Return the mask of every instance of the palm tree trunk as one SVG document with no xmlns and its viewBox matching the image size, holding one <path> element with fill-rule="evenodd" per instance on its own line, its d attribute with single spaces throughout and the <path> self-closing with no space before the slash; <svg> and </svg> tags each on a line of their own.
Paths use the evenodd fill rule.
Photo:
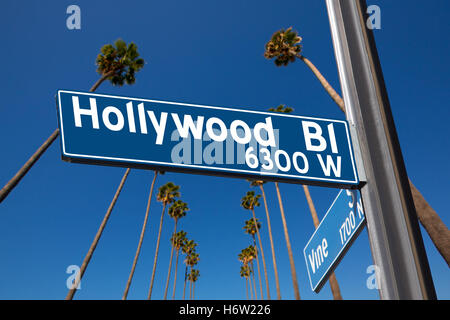
<svg viewBox="0 0 450 320">
<path fill-rule="evenodd" d="M 280 211 L 283 225 L 284 232 L 290 263 L 291 272 L 294 290 L 295 299 L 300 301 L 300 296 L 297 278 L 294 261 L 291 244 L 290 241 L 285 216 L 280 193 L 278 184 L 279 183 L 275 182 L 276 189 L 280 207 Z"/>
<path fill-rule="evenodd" d="M 253 293 L 252 284 L 251 276 L 249 275 L 248 281 L 249 279 L 250 292 L 251 296 L 251 300 L 255 300 L 254 297 Z"/>
<path fill-rule="evenodd" d="M 179 254 L 179 249 L 177 249 L 176 256 L 175 272 L 174 279 L 173 289 L 172 300 L 174 300 L 175 296 L 176 289 L 177 275 L 178 262 Z"/>
<path fill-rule="evenodd" d="M 256 255 L 255 260 L 256 258 L 258 273 L 259 282 L 261 297 L 261 299 L 264 299 L 263 293 L 262 282 L 261 274 L 260 270 L 260 266 L 258 256 L 258 252 L 256 242 L 254 237 L 253 235 L 254 244 Z"/>
<path fill-rule="evenodd" d="M 146 211 L 144 221 L 142 228 L 138 245 L 134 259 L 129 277 L 126 286 L 123 296 L 122 300 L 126 300 L 127 298 L 128 293 L 132 280 L 137 262 L 140 252 L 143 241 L 147 223 L 149 215 L 149 211 L 155 182 L 158 174 L 158 171 L 154 171 L 154 177 L 152 181 L 152 182 L 148 199 Z"/>
<path fill-rule="evenodd" d="M 342 99 L 339 95 L 327 81 L 319 71 L 310 60 L 309 60 L 305 57 L 301 55 L 298 55 L 298 58 L 302 60 L 311 70 L 320 82 L 330 96 L 336 103 L 343 112 L 345 113 L 344 101 Z"/>
<path fill-rule="evenodd" d="M 123 176 L 118 188 L 108 209 L 98 230 L 96 235 L 82 264 L 79 273 L 79 277 L 77 277 L 73 286 L 69 291 L 65 299 L 68 300 L 72 300 L 80 282 L 89 263 L 91 259 L 100 238 L 116 202 L 125 182 L 130 171 L 129 167 Z"/>
<path fill-rule="evenodd" d="M 97 82 L 91 87 L 89 91 L 92 92 L 93 92 L 99 87 L 101 83 L 114 73 L 114 70 L 111 71 L 105 74 L 103 74 L 101 78 L 97 80 Z"/>
<path fill-rule="evenodd" d="M 13 189 L 21 180 L 31 168 L 39 159 L 48 148 L 55 140 L 58 136 L 60 132 L 59 128 L 57 128 L 38 149 L 29 159 L 16 174 L 0 191 L 0 204 L 4 200 Z"/>
<path fill-rule="evenodd" d="M 192 300 L 193 286 L 193 282 L 194 281 L 190 280 L 190 300 Z"/>
<path fill-rule="evenodd" d="M 195 300 L 195 283 L 194 280 L 192 286 L 193 290 L 192 295 L 192 299 Z"/>
<path fill-rule="evenodd" d="M 258 298 L 256 288 L 255 274 L 254 269 L 253 261 L 251 262 L 251 266 L 253 281 L 254 295 L 254 299 L 257 300 L 258 300 Z"/>
<path fill-rule="evenodd" d="M 185 300 L 186 283 L 187 282 L 188 266 L 186 266 L 185 271 L 185 278 L 184 282 L 183 295 L 183 300 Z"/>
<path fill-rule="evenodd" d="M 418 218 L 424 228 L 430 237 L 436 248 L 441 255 L 444 259 L 450 268 L 450 231 L 443 222 L 438 215 L 431 206 L 427 202 L 419 191 L 409 179 L 409 181 L 411 190 Z"/>
<path fill-rule="evenodd" d="M 248 289 L 248 279 L 249 278 L 245 277 L 246 289 L 246 296 L 247 300 L 249 300 Z"/>
<path fill-rule="evenodd" d="M 306 197 L 311 214 L 315 228 L 316 229 L 317 229 L 320 223 L 312 198 L 310 194 L 308 186 L 304 185 L 303 186 L 304 192 Z M 333 271 L 329 278 L 328 282 L 329 282 L 332 293 L 334 300 L 342 300 L 342 296 L 340 290 L 340 288 L 335 275 Z"/>
<path fill-rule="evenodd" d="M 270 218 L 268 209 L 266 197 L 263 186 L 261 183 L 260 186 L 259 184 L 261 190 L 264 202 L 266 214 L 268 230 L 270 240 L 272 257 L 276 283 L 277 295 L 277 299 L 280 300 L 281 298 L 281 293 L 280 288 L 279 279 L 276 261 L 275 253 L 272 234 Z"/>
<path fill-rule="evenodd" d="M 169 285 L 171 270 L 173 258 L 174 248 L 174 244 L 172 244 L 170 259 L 168 271 L 168 275 L 167 276 L 165 289 L 164 296 L 164 300 L 168 299 L 167 298 L 168 289 Z M 177 228 L 177 219 L 175 219 L 174 230 L 173 235 L 175 236 Z"/>
<path fill-rule="evenodd" d="M 261 237 L 258 227 L 257 229 L 257 224 L 254 209 L 252 209 L 253 218 L 255 225 L 257 233 L 259 243 L 261 252 L 261 256 L 263 264 L 264 271 L 265 277 L 266 287 L 268 300 L 271 300 L 270 295 L 267 270 L 265 259 L 265 257 L 262 245 Z M 263 295 L 262 298 L 263 299 L 264 299 Z"/>
<path fill-rule="evenodd" d="M 162 227 L 163 223 L 164 214 L 165 212 L 166 204 L 164 201 L 162 213 L 161 215 L 159 228 L 157 242 L 156 247 L 154 260 L 152 273 L 150 286 L 148 296 L 148 301 L 149 299 L 150 301 L 152 292 L 154 280 L 156 269 L 157 261 L 158 257 L 160 240 Z"/>
<path fill-rule="evenodd" d="M 450 268 L 450 231 L 432 207 L 428 203 L 423 196 L 413 184 L 410 179 L 409 180 L 414 203 L 419 221 L 426 230 L 436 248 Z M 343 112 L 345 113 L 345 109 L 343 99 L 336 92 L 326 80 L 312 62 L 303 56 L 299 55 L 298 57 L 310 68 L 327 92 L 332 98 Z"/>
<path fill-rule="evenodd" d="M 58 127 L 44 142 L 28 160 L 19 170 L 14 176 L 0 191 L 0 204 L 17 185 L 26 174 L 45 152 L 56 139 L 59 135 L 60 131 Z M 105 79 L 112 74 L 109 73 L 102 76 L 94 85 L 89 91 L 94 92 L 98 87 Z"/>
</svg>

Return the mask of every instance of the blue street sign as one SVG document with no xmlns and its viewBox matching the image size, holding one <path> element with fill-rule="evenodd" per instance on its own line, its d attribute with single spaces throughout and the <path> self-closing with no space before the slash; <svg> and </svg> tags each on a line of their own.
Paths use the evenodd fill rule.
<svg viewBox="0 0 450 320">
<path fill-rule="evenodd" d="M 198 173 L 312 184 L 347 188 L 358 184 L 358 180 L 347 121 L 322 119 L 274 113 L 187 104 L 71 91 L 59 90 L 57 96 L 62 156 L 65 161 Z"/>
<path fill-rule="evenodd" d="M 364 226 L 365 218 L 359 190 L 341 190 L 337 196 L 316 230 L 308 242 L 304 249 L 304 255 L 307 267 L 308 274 L 312 290 L 318 293 L 328 278 L 329 274 L 334 270 L 341 260 L 350 246 Z"/>
</svg>

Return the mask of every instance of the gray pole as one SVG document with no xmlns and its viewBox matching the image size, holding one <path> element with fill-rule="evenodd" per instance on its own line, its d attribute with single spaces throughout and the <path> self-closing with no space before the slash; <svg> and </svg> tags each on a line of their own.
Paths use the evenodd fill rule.
<svg viewBox="0 0 450 320">
<path fill-rule="evenodd" d="M 366 183 L 360 188 L 366 216 L 370 244 L 375 265 L 378 267 L 377 279 L 381 299 L 437 299 L 434 288 L 408 180 L 387 94 L 372 31 L 366 27 L 366 5 L 364 0 L 326 0 L 333 42 L 346 111 L 347 119 L 356 133 L 355 145 L 359 144 L 360 155 L 358 172 L 364 172 Z"/>
</svg>

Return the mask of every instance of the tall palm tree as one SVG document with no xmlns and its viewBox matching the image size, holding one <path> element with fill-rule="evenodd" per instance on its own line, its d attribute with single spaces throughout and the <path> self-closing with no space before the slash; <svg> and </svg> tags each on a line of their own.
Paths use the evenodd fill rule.
<svg viewBox="0 0 450 320">
<path fill-rule="evenodd" d="M 187 275 L 187 280 L 191 281 L 190 286 L 190 299 L 192 299 L 192 282 L 189 276 L 191 273 L 193 269 L 193 268 L 199 261 L 200 260 L 199 255 L 197 252 L 191 252 L 186 258 L 184 262 L 185 262 L 186 266 L 190 268 L 190 272 L 185 274 Z M 184 298 L 184 292 L 183 294 L 183 300 Z"/>
<path fill-rule="evenodd" d="M 176 250 L 175 274 L 174 276 L 172 300 L 175 298 L 177 275 L 178 264 L 179 252 L 182 248 L 187 240 L 186 235 L 188 234 L 187 233 L 183 231 L 179 231 L 172 237 L 171 241 Z"/>
<path fill-rule="evenodd" d="M 101 48 L 101 52 L 96 59 L 97 71 L 101 76 L 88 91 L 93 92 L 106 80 L 109 80 L 112 84 L 121 86 L 125 83 L 132 85 L 135 81 L 135 73 L 139 71 L 144 65 L 144 60 L 140 58 L 137 50 L 137 46 L 132 42 L 127 45 L 123 40 L 119 39 L 115 42 L 115 47 L 110 44 L 105 45 Z M 49 137 L 35 152 L 8 183 L 0 190 L 0 204 L 45 152 L 48 148 L 56 139 L 61 134 L 58 127 Z"/>
<path fill-rule="evenodd" d="M 176 235 L 177 231 L 177 224 L 179 219 L 185 216 L 188 210 L 187 204 L 180 200 L 176 200 L 169 209 L 168 212 L 169 216 L 174 219 L 174 230 L 173 235 Z M 164 300 L 168 299 L 167 298 L 167 295 L 170 278 L 172 263 L 174 250 L 175 246 L 173 242 L 171 240 L 171 252 L 169 265 L 168 272 L 165 289 L 164 296 Z"/>
<path fill-rule="evenodd" d="M 258 256 L 258 252 L 255 235 L 261 227 L 261 223 L 256 218 L 256 223 L 257 227 L 255 227 L 255 221 L 252 219 L 248 219 L 250 220 L 245 221 L 245 224 L 243 228 L 245 232 L 251 236 L 253 240 L 253 246 L 254 250 L 246 253 L 250 255 L 250 257 L 253 253 L 257 262 L 258 274 L 260 285 L 261 295 L 261 299 L 263 299 L 263 292 L 262 285 L 260 268 Z"/>
<path fill-rule="evenodd" d="M 265 192 L 263 186 L 266 182 L 262 180 L 250 180 L 250 185 L 253 186 L 259 186 L 259 187 L 261 191 L 264 203 L 266 215 L 268 231 L 271 246 L 272 260 L 273 264 L 276 283 L 277 297 L 278 300 L 282 299 L 281 298 L 281 294 L 279 281 L 279 277 L 278 273 L 274 246 L 272 233 L 271 226 L 271 222 Z"/>
<path fill-rule="evenodd" d="M 273 34 L 271 40 L 266 43 L 264 56 L 268 59 L 274 58 L 275 65 L 280 66 L 285 66 L 292 62 L 297 58 L 303 61 L 311 70 L 327 92 L 339 107 L 341 111 L 345 113 L 344 101 L 336 92 L 319 71 L 312 62 L 301 54 L 302 47 L 300 43 L 302 39 L 291 27 L 285 30 L 281 29 Z M 418 218 L 420 222 L 430 237 L 436 248 L 450 268 L 450 231 L 436 212 L 428 203 L 420 192 L 409 179 L 411 191 Z"/>
<path fill-rule="evenodd" d="M 245 278 L 246 284 L 246 297 L 248 301 L 249 299 L 248 279 L 250 275 L 250 270 L 248 266 L 249 265 L 242 265 L 240 268 L 240 276 L 243 278 Z"/>
<path fill-rule="evenodd" d="M 195 299 L 195 283 L 200 275 L 200 274 L 199 270 L 195 269 L 191 269 L 191 271 L 189 275 L 189 279 L 191 283 L 190 299 L 192 300 Z"/>
<path fill-rule="evenodd" d="M 278 31 L 273 34 L 271 40 L 266 44 L 265 49 L 266 49 L 264 54 L 265 58 L 270 59 L 275 58 L 274 62 L 276 66 L 287 66 L 290 62 L 294 62 L 298 58 L 304 62 L 313 72 L 327 92 L 343 112 L 345 110 L 343 101 L 315 66 L 305 57 L 301 53 L 302 47 L 300 43 L 302 38 L 298 36 L 297 32 L 292 31 L 292 27 L 285 30 L 283 29 Z"/>
<path fill-rule="evenodd" d="M 163 206 L 162 214 L 161 215 L 159 228 L 157 241 L 154 260 L 152 273 L 150 286 L 148 296 L 148 298 L 150 301 L 152 292 L 157 262 L 158 257 L 160 240 L 163 221 L 165 210 L 167 205 L 175 201 L 175 198 L 180 196 L 179 189 L 180 187 L 176 185 L 171 182 L 169 182 L 159 188 L 159 191 L 157 196 L 157 200 L 161 202 Z"/>
<path fill-rule="evenodd" d="M 84 259 L 80 268 L 79 275 L 80 276 L 76 277 L 72 287 L 69 291 L 65 299 L 66 300 L 72 300 L 76 292 L 80 282 L 83 276 L 90 261 L 108 221 L 111 213 L 122 189 L 130 171 L 128 168 L 122 178 L 118 188 L 109 207 L 108 208 L 106 213 L 102 221 L 91 245 Z"/>
<path fill-rule="evenodd" d="M 294 295 L 296 300 L 300 300 L 300 295 L 297 277 L 294 260 L 293 254 L 288 231 L 287 224 L 286 220 L 283 206 L 280 192 L 279 187 L 277 182 L 275 182 L 275 185 L 280 208 L 280 212 L 282 220 L 284 233 L 290 264 L 292 280 L 293 281 Z"/>
<path fill-rule="evenodd" d="M 248 291 L 248 284 L 251 270 L 250 269 L 248 265 L 248 261 L 247 256 L 244 248 L 238 255 L 238 259 L 242 264 L 240 271 L 240 273 L 241 277 L 245 277 L 246 283 L 246 293 L 247 301 L 249 298 Z M 252 301 L 253 299 L 252 285 L 250 281 L 250 287 L 251 295 Z"/>
<path fill-rule="evenodd" d="M 251 211 L 253 216 L 254 224 L 257 225 L 254 209 L 259 206 L 260 206 L 259 199 L 262 195 L 255 195 L 255 191 L 248 191 L 246 195 L 241 200 L 241 205 L 243 208 Z M 266 263 L 261 238 L 261 236 L 258 227 L 257 230 L 257 234 L 259 242 L 260 249 L 261 251 L 261 255 L 263 263 L 265 279 L 266 284 L 267 296 L 270 301 L 270 294 L 268 278 Z"/>
<path fill-rule="evenodd" d="M 242 249 L 238 256 L 239 261 L 243 263 L 244 267 L 248 268 L 248 278 L 250 286 L 250 292 L 252 300 L 258 300 L 257 296 L 255 280 L 254 276 L 253 261 L 255 259 L 256 255 L 255 249 L 254 247 L 250 245 L 249 247 Z M 253 283 L 252 282 L 252 276 L 253 278 Z M 252 285 L 253 285 L 253 289 L 252 290 Z"/>
<path fill-rule="evenodd" d="M 253 244 L 254 251 L 250 252 L 248 248 L 247 249 L 246 253 L 250 258 L 254 252 L 254 259 L 256 260 L 257 264 L 258 275 L 260 291 L 261 295 L 261 299 L 264 299 L 263 294 L 263 290 L 261 274 L 259 261 L 257 253 L 257 250 L 255 238 L 254 234 L 253 233 L 252 237 L 254 241 L 254 246 Z M 246 233 L 249 233 L 254 231 L 256 234 L 257 230 L 251 227 L 255 224 L 254 223 L 253 219 L 250 219 L 252 226 L 248 225 L 247 224 L 248 221 L 246 221 L 246 225 L 244 227 L 244 231 L 247 227 Z"/>
<path fill-rule="evenodd" d="M 123 83 L 132 84 L 135 82 L 135 73 L 144 67 L 144 60 L 140 58 L 137 50 L 137 46 L 132 42 L 127 46 L 123 40 L 119 39 L 115 43 L 116 48 L 109 44 L 103 46 L 96 60 L 97 70 L 101 75 L 97 82 L 90 88 L 89 92 L 94 92 L 104 80 L 109 80 L 114 85 L 123 85 Z M 66 296 L 66 300 L 72 300 L 80 282 L 90 261 L 108 220 L 126 180 L 130 171 L 129 167 L 125 172 L 97 232 L 80 268 L 79 275 Z M 12 190 L 39 159 L 58 136 L 60 132 L 58 127 L 52 134 L 38 149 L 7 184 L 0 190 L 0 202 L 2 202 Z"/>
<path fill-rule="evenodd" d="M 182 251 L 186 256 L 184 262 L 186 266 L 185 269 L 185 275 L 183 293 L 183 299 L 185 299 L 185 295 L 186 283 L 188 275 L 188 271 L 189 265 L 193 260 L 190 256 L 195 253 L 196 248 L 198 244 L 193 241 L 195 240 L 190 240 L 186 239 L 182 246 Z"/>
<path fill-rule="evenodd" d="M 261 224 L 258 219 L 257 218 L 254 220 L 252 219 L 245 221 L 245 224 L 243 228 L 246 234 L 248 234 L 252 237 L 253 241 L 254 247 L 257 247 L 256 243 L 256 239 L 255 237 L 257 232 L 257 228 L 258 230 L 261 228 Z M 256 224 L 255 226 L 255 221 L 256 219 Z"/>
<path fill-rule="evenodd" d="M 158 171 L 154 171 L 154 176 L 151 185 L 145 214 L 144 221 L 141 232 L 137 248 L 130 273 L 122 299 L 126 300 L 135 270 L 137 262 L 140 252 L 143 241 L 147 223 L 148 221 L 150 207 L 153 194 L 153 191 L 155 183 L 158 173 Z M 165 174 L 161 170 L 160 174 Z"/>
<path fill-rule="evenodd" d="M 123 85 L 123 83 L 132 84 L 135 82 L 135 72 L 139 71 L 144 65 L 144 60 L 138 57 L 137 46 L 133 43 L 129 43 L 128 48 L 124 41 L 119 39 L 115 42 L 116 48 L 109 44 L 102 47 L 96 61 L 98 67 L 97 70 L 101 75 L 100 79 L 93 85 L 89 91 L 94 92 L 102 82 L 109 79 L 113 85 Z M 108 220 L 130 171 L 128 168 L 124 174 L 117 190 L 100 226 L 87 254 L 84 259 L 78 276 L 66 297 L 67 301 L 72 299 L 89 263 Z M 2 202 L 12 190 L 20 181 L 59 135 L 58 127 L 52 134 L 31 157 L 9 182 L 0 190 L 0 202 Z"/>
<path fill-rule="evenodd" d="M 312 198 L 310 194 L 309 189 L 306 185 L 303 185 L 304 192 L 309 206 L 313 221 L 315 228 L 317 229 L 320 223 Z M 331 289 L 334 300 L 342 300 L 342 297 L 339 285 L 338 283 L 334 272 L 332 272 L 329 277 L 328 281 L 330 285 L 330 289 Z"/>
<path fill-rule="evenodd" d="M 307 200 L 315 228 L 317 228 L 320 222 L 319 222 L 317 214 L 310 194 L 308 186 L 303 185 L 304 192 Z M 335 274 L 334 272 L 330 274 L 329 281 L 330 286 L 333 296 L 335 300 L 342 300 L 342 296 L 340 290 Z M 283 105 L 279 105 L 278 107 L 274 108 L 270 108 L 269 111 L 273 112 L 284 113 L 291 113 L 294 109 Z"/>
<path fill-rule="evenodd" d="M 258 300 L 258 297 L 256 289 L 256 283 L 255 276 L 254 265 L 253 261 L 256 260 L 257 260 L 256 251 L 254 246 L 251 245 L 245 249 L 245 254 L 247 257 L 249 263 L 252 276 L 253 283 L 254 297 L 255 300 Z M 261 294 L 261 299 L 263 299 L 263 297 Z"/>
</svg>

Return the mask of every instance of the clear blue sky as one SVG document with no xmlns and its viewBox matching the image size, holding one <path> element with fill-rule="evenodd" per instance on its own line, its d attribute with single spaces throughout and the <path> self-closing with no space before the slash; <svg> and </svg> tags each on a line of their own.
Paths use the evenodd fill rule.
<svg viewBox="0 0 450 320">
<path fill-rule="evenodd" d="M 88 90 L 98 78 L 94 62 L 101 46 L 119 38 L 135 42 L 147 63 L 133 86 L 114 87 L 105 82 L 96 92 L 153 99 L 265 111 L 270 107 L 285 104 L 296 109 L 294 114 L 339 119 L 345 118 L 306 66 L 299 61 L 280 69 L 263 57 L 264 44 L 277 29 L 292 26 L 303 36 L 304 55 L 311 59 L 335 88 L 340 91 L 327 14 L 324 1 L 247 1 L 110 1 L 3 1 L 0 15 L 2 76 L 0 80 L 0 186 L 4 185 L 57 126 L 54 95 L 57 89 Z M 66 295 L 67 266 L 81 264 L 125 170 L 121 168 L 66 163 L 61 160 L 59 143 L 54 143 L 24 179 L 0 206 L 0 299 L 63 299 Z M 449 227 L 448 202 L 450 174 L 448 159 L 450 78 L 449 43 L 444 36 L 449 33 L 448 15 L 450 2 L 442 0 L 414 2 L 370 0 L 367 4 L 378 4 L 381 9 L 381 30 L 375 30 L 376 40 L 408 174 L 445 223 Z M 157 187 L 169 180 L 180 185 L 182 197 L 192 210 L 178 225 L 198 242 L 200 276 L 195 293 L 198 299 L 245 299 L 245 282 L 240 278 L 237 254 L 251 242 L 241 229 L 249 214 L 240 207 L 240 199 L 250 188 L 245 180 L 184 174 L 168 173 L 157 181 Z M 120 299 L 132 264 L 143 220 L 152 175 L 152 171 L 132 170 L 83 280 L 76 299 Z M 310 290 L 302 249 L 314 230 L 301 185 L 280 184 L 293 247 L 301 297 L 305 299 L 332 299 L 328 285 L 317 295 Z M 335 271 L 344 299 L 378 299 L 378 292 L 366 288 L 367 269 L 372 263 L 367 233 L 365 229 Z M 161 205 L 153 199 L 148 229 L 129 295 L 129 299 L 145 299 L 148 292 Z M 293 292 L 289 264 L 274 185 L 266 184 L 283 299 L 293 299 Z M 438 298 L 450 299 L 450 271 L 422 228 L 423 235 Z M 162 299 L 170 253 L 169 238 L 174 222 L 165 217 L 153 298 Z M 337 194 L 337 189 L 312 187 L 311 192 L 321 218 Z M 81 30 L 67 30 L 66 25 L 66 7 L 75 3 L 81 7 Z M 268 235 L 264 232 L 263 243 L 268 263 L 271 295 L 276 296 Z M 183 268 L 181 262 L 177 296 L 181 297 Z M 264 210 L 261 206 L 256 213 L 266 227 Z"/>
</svg>

